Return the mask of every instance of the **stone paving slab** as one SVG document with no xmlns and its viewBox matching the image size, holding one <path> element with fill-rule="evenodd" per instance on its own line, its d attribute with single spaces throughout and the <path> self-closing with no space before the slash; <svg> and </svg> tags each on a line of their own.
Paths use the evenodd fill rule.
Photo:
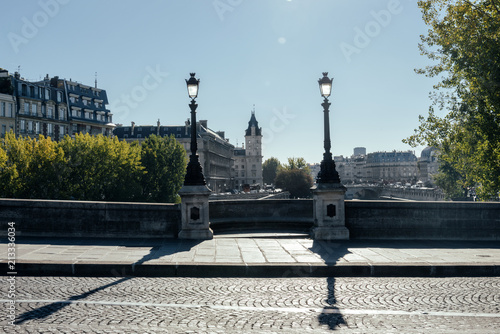
<svg viewBox="0 0 500 334">
<path fill-rule="evenodd" d="M 301 235 L 282 237 L 276 235 L 252 234 L 216 236 L 213 240 L 198 241 L 171 239 L 151 239 L 147 240 L 54 238 L 16 238 L 16 269 L 19 275 L 57 275 L 61 274 L 107 276 L 120 272 L 130 275 L 159 276 L 163 275 L 220 276 L 320 276 L 324 275 L 381 276 L 500 276 L 500 242 L 444 241 L 402 241 L 358 240 L 327 242 L 314 240 Z M 6 263 L 7 244 L 4 240 L 0 245 L 1 258 L 0 263 Z"/>
</svg>

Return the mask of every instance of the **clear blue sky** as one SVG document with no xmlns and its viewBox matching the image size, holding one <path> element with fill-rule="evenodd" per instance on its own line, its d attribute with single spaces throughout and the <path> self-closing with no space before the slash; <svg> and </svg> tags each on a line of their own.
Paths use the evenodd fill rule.
<svg viewBox="0 0 500 334">
<path fill-rule="evenodd" d="M 193 71 L 201 81 L 198 102 L 198 119 L 207 119 L 210 129 L 225 131 L 231 143 L 241 145 L 254 103 L 257 119 L 264 132 L 264 159 L 274 156 L 283 162 L 289 157 L 304 157 L 307 162 L 321 162 L 323 151 L 323 114 L 317 80 L 325 70 L 334 78 L 330 117 L 333 155 L 351 156 L 354 146 L 366 147 L 368 152 L 412 149 L 400 141 L 418 127 L 418 114 L 427 114 L 433 80 L 414 73 L 414 69 L 430 64 L 428 60 L 418 52 L 419 36 L 427 32 L 415 0 L 185 0 L 181 1 L 151 0 L 45 0 L 35 1 L 1 0 L 0 66 L 14 73 L 20 65 L 22 77 L 36 81 L 47 74 L 92 85 L 97 71 L 99 87 L 107 91 L 115 123 L 155 124 L 159 118 L 163 125 L 182 125 L 189 116 L 188 99 L 185 81 Z"/>
</svg>

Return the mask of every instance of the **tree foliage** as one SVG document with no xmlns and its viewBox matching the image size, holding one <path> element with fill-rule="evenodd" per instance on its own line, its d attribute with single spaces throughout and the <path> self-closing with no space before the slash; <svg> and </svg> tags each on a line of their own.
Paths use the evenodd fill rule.
<svg viewBox="0 0 500 334">
<path fill-rule="evenodd" d="M 308 171 L 310 171 L 310 169 L 307 163 L 304 158 L 301 157 L 297 158 L 293 157 L 287 159 L 288 163 L 289 164 L 285 164 L 285 168 L 290 170 L 295 169 L 302 169 Z"/>
<path fill-rule="evenodd" d="M 426 0 L 419 3 L 425 23 L 430 27 L 428 35 L 421 37 L 422 42 L 419 46 L 422 54 L 435 61 L 436 64 L 416 71 L 430 77 L 439 77 L 440 82 L 434 86 L 433 103 L 427 117 L 420 116 L 420 125 L 414 134 L 403 141 L 415 146 L 419 144 L 433 146 L 439 149 L 441 167 L 436 182 L 450 194 L 476 185 L 478 194 L 484 199 L 496 196 L 500 190 L 500 1 L 496 0 Z M 437 115 L 435 108 L 447 111 L 443 117 Z"/>
<path fill-rule="evenodd" d="M 140 199 L 140 178 L 143 173 L 143 168 L 140 163 L 140 156 L 138 147 L 119 140 L 100 135 L 94 137 L 87 134 L 77 134 L 74 139 L 66 136 L 60 143 L 66 158 L 68 170 L 66 176 L 68 185 L 69 195 L 74 198 L 84 200 L 132 201 Z"/>
<path fill-rule="evenodd" d="M 268 159 L 262 164 L 263 176 L 263 182 L 267 184 L 274 184 L 278 171 L 282 168 L 281 164 L 277 158 L 273 157 L 272 157 Z"/>
<path fill-rule="evenodd" d="M 165 202 L 179 202 L 178 192 L 182 186 L 186 170 L 187 163 L 184 149 L 182 145 L 176 141 L 172 134 L 171 138 L 152 135 L 147 138 L 141 145 L 141 160 L 146 172 L 142 177 L 143 195 L 146 201 Z"/>
<path fill-rule="evenodd" d="M 291 197 L 298 198 L 310 197 L 310 189 L 313 184 L 313 180 L 310 174 L 309 167 L 303 158 L 289 158 L 286 166 L 278 172 L 275 183 L 277 187 L 282 188 L 290 192 Z"/>
<path fill-rule="evenodd" d="M 59 199 L 118 201 L 140 201 L 175 202 L 177 192 L 182 184 L 185 170 L 185 152 L 182 146 L 172 138 L 153 138 L 146 140 L 142 146 L 137 143 L 129 143 L 100 135 L 78 134 L 73 138 L 67 136 L 58 143 L 39 135 L 39 139 L 17 138 L 10 132 L 2 140 L 0 146 L 0 196 L 16 198 Z"/>
</svg>

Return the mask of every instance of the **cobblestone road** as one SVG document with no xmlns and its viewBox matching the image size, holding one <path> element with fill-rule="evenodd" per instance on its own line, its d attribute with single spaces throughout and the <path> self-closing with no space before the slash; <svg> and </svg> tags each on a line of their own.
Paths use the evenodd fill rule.
<svg viewBox="0 0 500 334">
<path fill-rule="evenodd" d="M 280 278 L 87 278 L 65 277 L 15 277 L 16 301 L 15 307 L 16 325 L 9 325 L 9 283 L 4 276 L 1 280 L 2 322 L 2 332 L 9 333 L 279 333 L 329 332 L 336 330 L 352 333 L 500 333 L 500 278 Z"/>
</svg>

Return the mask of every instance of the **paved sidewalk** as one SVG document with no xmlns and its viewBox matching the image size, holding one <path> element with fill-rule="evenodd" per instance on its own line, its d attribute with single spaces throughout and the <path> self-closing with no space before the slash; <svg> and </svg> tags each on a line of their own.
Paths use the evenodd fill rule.
<svg viewBox="0 0 500 334">
<path fill-rule="evenodd" d="M 458 241 L 364 241 L 356 240 L 332 242 L 314 241 L 305 235 L 293 234 L 256 233 L 250 234 L 217 235 L 213 240 L 198 241 L 171 239 L 88 239 L 66 238 L 32 238 L 17 236 L 15 275 L 24 276 L 160 276 L 215 277 L 240 277 L 345 276 L 395 276 L 418 277 L 441 276 L 500 276 L 500 243 L 496 241 L 486 242 Z M 7 244 L 4 239 L 0 245 L 3 275 L 9 272 L 6 265 Z"/>
</svg>

